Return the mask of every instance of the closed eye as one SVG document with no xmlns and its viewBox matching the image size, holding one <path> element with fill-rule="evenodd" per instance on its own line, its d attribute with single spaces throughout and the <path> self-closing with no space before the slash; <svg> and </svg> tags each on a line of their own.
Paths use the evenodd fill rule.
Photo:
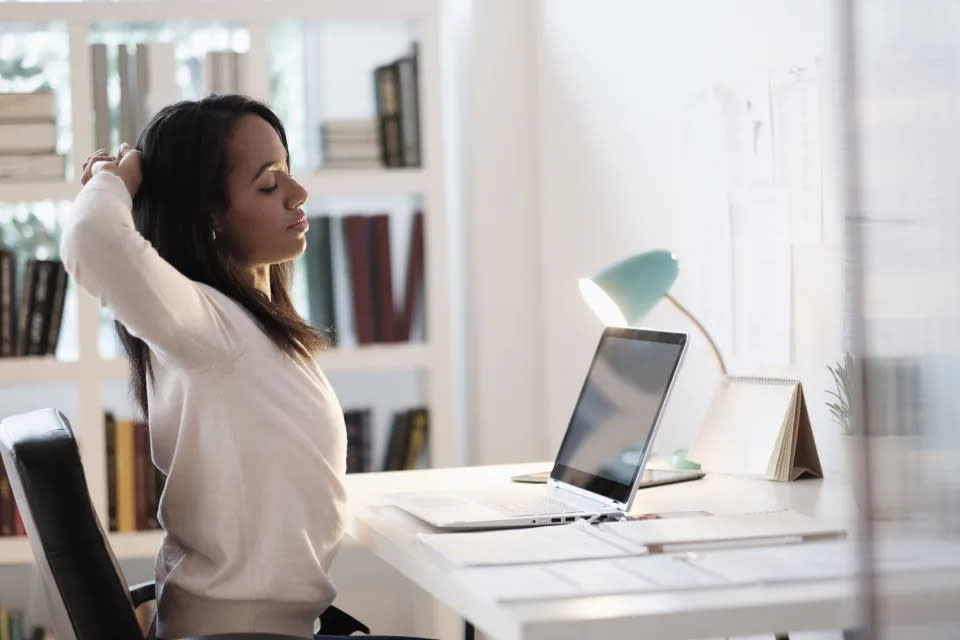
<svg viewBox="0 0 960 640">
<path fill-rule="evenodd" d="M 264 188 L 260 188 L 259 191 L 263 193 L 268 194 L 272 193 L 277 189 L 278 185 L 272 185 L 274 186 Z"/>
</svg>

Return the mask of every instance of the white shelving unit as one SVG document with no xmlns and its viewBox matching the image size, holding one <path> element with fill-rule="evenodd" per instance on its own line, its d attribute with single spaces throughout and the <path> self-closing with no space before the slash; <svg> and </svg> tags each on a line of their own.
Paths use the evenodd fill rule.
<svg viewBox="0 0 960 640">
<path fill-rule="evenodd" d="M 447 277 L 448 243 L 441 113 L 441 75 L 438 44 L 440 0 L 274 0 L 265 6 L 260 0 L 238 0 L 213 3 L 176 0 L 165 2 L 121 1 L 115 2 L 0 2 L 0 23 L 65 24 L 69 46 L 70 95 L 74 164 L 93 151 L 91 75 L 89 48 L 91 26 L 104 21 L 115 24 L 175 21 L 228 21 L 246 28 L 249 34 L 243 92 L 269 103 L 269 58 L 267 43 L 270 26 L 281 20 L 396 20 L 414 23 L 419 47 L 419 67 L 422 167 L 417 169 L 323 170 L 307 176 L 299 175 L 312 197 L 373 194 L 414 194 L 420 197 L 425 215 L 425 300 L 426 342 L 366 346 L 332 350 L 317 357 L 325 372 L 412 369 L 426 372 L 426 396 L 431 415 L 430 458 L 434 466 L 458 465 L 454 420 L 450 306 Z M 0 359 L 0 385 L 68 383 L 76 386 L 75 423 L 91 496 L 102 522 L 106 522 L 107 496 L 103 418 L 105 385 L 126 379 L 129 367 L 124 359 L 104 359 L 99 356 L 100 307 L 97 300 L 77 289 L 77 360 L 59 361 L 50 357 Z M 0 184 L 0 203 L 73 199 L 81 186 L 75 182 L 28 182 Z M 160 539 L 159 532 L 110 533 L 111 545 L 119 558 L 145 558 L 154 556 Z M 33 559 L 25 539 L 0 538 L 0 565 L 29 563 Z"/>
</svg>

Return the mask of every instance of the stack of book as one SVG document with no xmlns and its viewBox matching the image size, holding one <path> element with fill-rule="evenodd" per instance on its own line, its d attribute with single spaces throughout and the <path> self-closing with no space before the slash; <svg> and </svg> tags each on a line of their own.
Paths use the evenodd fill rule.
<svg viewBox="0 0 960 640">
<path fill-rule="evenodd" d="M 342 304 L 352 309 L 353 323 L 357 344 L 408 342 L 424 334 L 424 220 L 422 212 L 416 212 L 411 221 L 402 296 L 397 305 L 393 289 L 393 261 L 391 257 L 390 216 L 385 213 L 368 215 L 354 214 L 338 217 L 326 215 L 312 216 L 307 236 L 307 248 L 304 256 L 309 292 L 309 319 L 313 326 L 327 332 L 334 344 L 339 343 L 335 321 L 337 308 Z M 341 264 L 346 266 L 344 300 L 338 300 L 334 293 L 335 268 Z M 334 259 L 334 251 L 342 246 L 344 251 L 343 259 Z"/>
<path fill-rule="evenodd" d="M 15 182 L 64 179 L 65 164 L 63 154 L 56 154 L 56 126 L 54 93 L 48 91 L 29 93 L 0 93 L 0 181 Z"/>
<path fill-rule="evenodd" d="M 216 50 L 206 52 L 204 67 L 204 78 L 206 93 L 211 94 L 232 94 L 239 93 L 243 84 L 243 54 L 232 50 Z"/>
<path fill-rule="evenodd" d="M 374 84 L 381 160 L 384 167 L 420 167 L 421 161 L 420 126 L 418 88 L 418 48 L 415 42 L 410 53 L 388 64 L 377 67 L 374 71 Z"/>
<path fill-rule="evenodd" d="M 112 150 L 121 142 L 135 143 L 148 121 L 160 108 L 176 101 L 179 93 L 176 82 L 176 63 L 173 43 L 169 42 L 138 43 L 133 48 L 122 43 L 116 46 L 116 68 L 119 90 L 119 104 L 115 110 L 111 108 L 108 97 L 108 85 L 112 84 L 109 78 L 108 44 L 96 43 L 90 45 L 91 63 L 91 87 L 94 111 L 94 147 Z M 117 130 L 117 138 L 112 137 L 112 130 Z"/>
<path fill-rule="evenodd" d="M 145 422 L 126 419 L 118 419 L 108 411 L 105 415 L 105 426 L 109 524 L 112 531 L 123 532 L 140 531 L 160 528 L 157 519 L 159 501 L 166 477 L 153 465 L 150 454 L 149 430 Z"/>
<path fill-rule="evenodd" d="M 415 407 L 394 413 L 383 461 L 380 470 L 387 471 L 415 469 L 424 465 L 427 457 L 428 411 L 426 407 Z M 372 412 L 370 408 L 344 410 L 344 416 L 347 432 L 347 473 L 353 473 L 373 471 L 371 430 L 372 426 Z"/>
<path fill-rule="evenodd" d="M 429 413 L 427 407 L 417 407 L 394 413 L 393 420 L 382 467 L 384 471 L 406 470 L 415 469 L 424 465 L 427 454 L 427 443 L 429 419 Z"/>
<path fill-rule="evenodd" d="M 15 289 L 17 259 L 12 250 L 0 248 L 0 357 L 23 356 L 55 355 L 59 340 L 68 280 L 63 264 L 58 260 L 27 259 L 23 266 L 24 272 L 20 287 L 18 302 Z"/>
<path fill-rule="evenodd" d="M 325 168 L 365 168 L 381 166 L 380 147 L 376 119 L 341 119 L 325 121 L 320 127 L 320 135 Z"/>
</svg>

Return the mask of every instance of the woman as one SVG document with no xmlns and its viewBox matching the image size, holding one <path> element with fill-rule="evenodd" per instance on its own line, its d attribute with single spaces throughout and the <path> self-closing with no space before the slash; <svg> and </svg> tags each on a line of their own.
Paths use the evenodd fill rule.
<svg viewBox="0 0 960 640">
<path fill-rule="evenodd" d="M 328 342 L 296 314 L 287 292 L 292 260 L 306 249 L 305 189 L 290 175 L 285 128 L 267 106 L 242 96 L 225 95 L 178 103 L 161 110 L 143 130 L 135 149 L 123 144 L 115 156 L 99 150 L 83 164 L 82 189 L 63 232 L 61 254 L 73 279 L 112 310 L 132 367 L 132 392 L 150 427 L 152 460 L 167 477 L 157 516 L 165 533 L 156 561 L 158 637 L 171 638 L 229 632 L 268 632 L 310 637 L 317 616 L 334 600 L 335 589 L 326 573 L 344 532 L 346 439 L 342 408 L 314 357 Z"/>
</svg>

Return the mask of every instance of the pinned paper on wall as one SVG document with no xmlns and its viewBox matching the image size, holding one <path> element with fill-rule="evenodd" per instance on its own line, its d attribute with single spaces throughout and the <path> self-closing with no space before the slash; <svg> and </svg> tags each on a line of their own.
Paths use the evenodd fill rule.
<svg viewBox="0 0 960 640">
<path fill-rule="evenodd" d="M 806 66 L 795 66 L 781 73 L 774 74 L 771 80 L 771 88 L 773 119 L 773 138 L 775 153 L 775 183 L 786 189 L 791 238 L 796 242 L 821 243 L 823 228 L 823 172 L 821 132 L 821 100 L 819 64 L 814 63 Z"/>
<path fill-rule="evenodd" d="M 754 188 L 739 193 L 731 201 L 731 220 L 733 243 L 734 291 L 733 300 L 735 333 L 734 348 L 737 359 L 756 364 L 787 365 L 792 364 L 792 247 L 789 236 L 788 204 L 785 190 L 776 186 L 765 189 Z"/>
<path fill-rule="evenodd" d="M 731 352 L 733 348 L 734 321 L 732 304 L 733 288 L 733 273 L 729 194 L 730 190 L 729 149 L 721 93 L 717 86 L 696 93 L 684 107 L 682 149 L 687 179 L 696 187 L 678 190 L 684 201 L 683 210 L 690 212 L 688 223 L 700 231 L 688 239 L 697 259 L 694 297 L 699 318 L 710 328 L 710 332 L 722 352 Z"/>
</svg>

